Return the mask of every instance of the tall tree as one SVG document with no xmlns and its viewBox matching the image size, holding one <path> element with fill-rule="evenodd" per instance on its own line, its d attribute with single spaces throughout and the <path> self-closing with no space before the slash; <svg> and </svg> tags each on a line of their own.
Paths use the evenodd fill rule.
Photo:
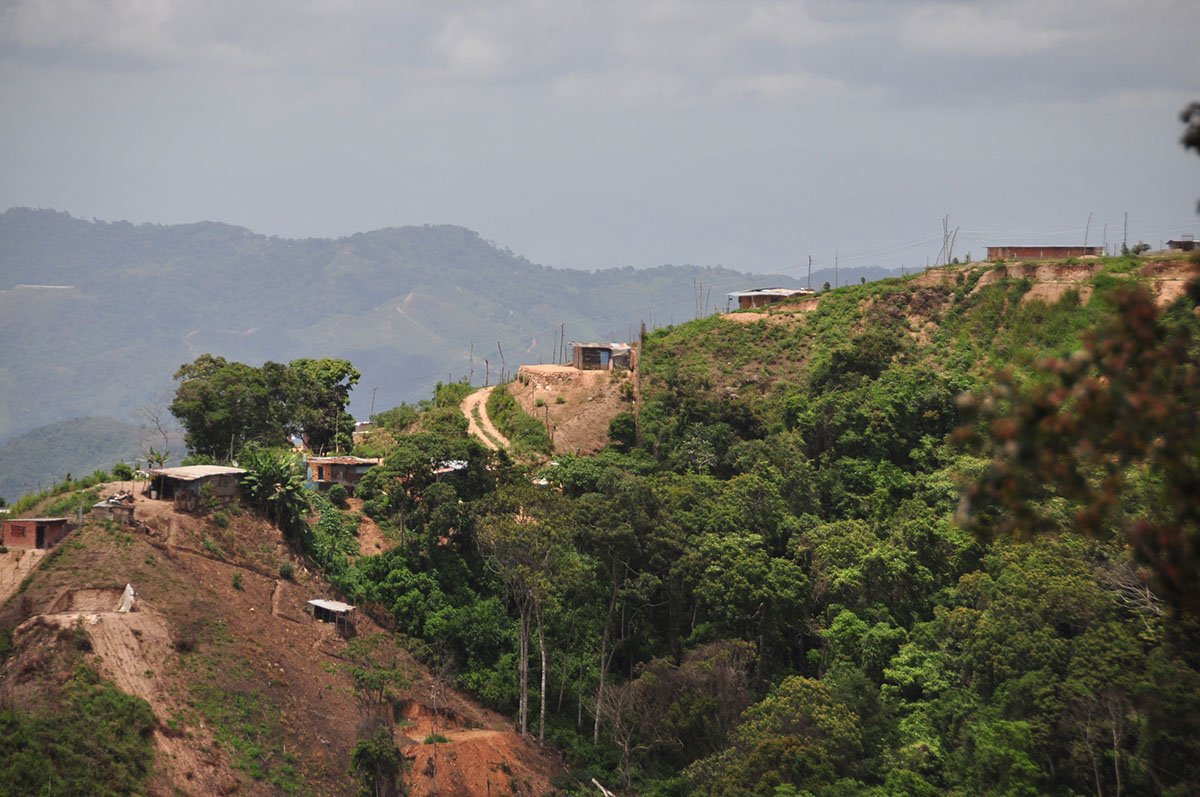
<svg viewBox="0 0 1200 797">
<path fill-rule="evenodd" d="M 206 354 L 181 367 L 174 376 L 180 382 L 169 409 L 186 430 L 185 440 L 190 451 L 217 459 L 229 459 L 249 443 L 267 447 L 287 446 L 290 437 L 299 436 L 314 450 L 327 450 L 339 440 L 349 443 L 354 420 L 346 411 L 350 391 L 360 376 L 348 361 L 336 359 L 300 359 L 286 365 L 268 361 L 258 368 Z"/>
<path fill-rule="evenodd" d="M 519 718 L 521 734 L 527 736 L 529 661 L 530 635 L 536 627 L 540 659 L 540 717 L 539 740 L 544 740 L 547 681 L 547 651 L 543 620 L 545 607 L 580 573 L 580 566 L 571 543 L 571 535 L 564 520 L 566 512 L 556 511 L 557 495 L 518 484 L 498 495 L 497 511 L 477 531 L 478 541 L 488 564 L 503 581 L 519 612 Z"/>
</svg>

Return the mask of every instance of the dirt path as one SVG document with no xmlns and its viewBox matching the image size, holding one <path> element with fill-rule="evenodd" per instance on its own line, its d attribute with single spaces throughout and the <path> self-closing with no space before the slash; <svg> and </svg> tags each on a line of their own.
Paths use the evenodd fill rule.
<svg viewBox="0 0 1200 797">
<path fill-rule="evenodd" d="M 499 432 L 490 421 L 486 411 L 486 402 L 495 386 L 484 388 L 469 395 L 461 404 L 461 408 L 468 421 L 468 433 L 477 437 L 490 449 L 497 450 L 502 447 L 506 448 L 510 446 L 510 441 Z M 476 408 L 480 420 L 476 420 Z"/>
</svg>

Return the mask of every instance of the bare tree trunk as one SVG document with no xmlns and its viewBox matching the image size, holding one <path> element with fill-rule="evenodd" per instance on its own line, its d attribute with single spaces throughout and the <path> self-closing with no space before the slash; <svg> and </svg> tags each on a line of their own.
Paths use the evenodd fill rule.
<svg viewBox="0 0 1200 797">
<path fill-rule="evenodd" d="M 613 585 L 609 608 L 605 623 L 600 654 L 600 677 L 598 689 L 593 736 L 593 745 L 599 745 L 602 712 L 600 708 L 604 697 L 604 691 L 608 662 L 606 658 L 610 627 L 617 597 L 616 563 L 614 560 L 612 568 L 612 575 Z"/>
<path fill-rule="evenodd" d="M 579 670 L 579 681 L 577 693 L 577 728 L 582 727 L 582 721 L 583 705 L 582 701 L 583 695 L 583 688 L 585 665 L 585 658 L 581 650 Z"/>
<path fill-rule="evenodd" d="M 1092 721 L 1094 706 L 1094 702 L 1089 702 L 1088 709 L 1088 718 L 1085 727 L 1085 741 L 1087 750 L 1091 761 L 1097 797 L 1103 797 L 1103 792 L 1101 786 L 1099 765 L 1098 765 L 1092 743 Z"/>
<path fill-rule="evenodd" d="M 542 618 L 542 608 L 540 602 L 535 606 L 535 613 L 541 662 L 540 681 L 540 718 L 538 739 L 539 743 L 544 743 L 547 681 L 547 655 Z"/>
<path fill-rule="evenodd" d="M 562 676 L 560 682 L 560 688 L 557 700 L 557 706 L 556 711 L 561 712 L 565 689 L 565 683 L 568 677 L 569 657 L 570 650 L 572 649 L 576 625 L 576 616 L 574 612 L 572 618 L 572 622 L 567 641 L 566 647 L 563 653 L 563 660 Z"/>
<path fill-rule="evenodd" d="M 523 601 L 520 608 L 519 672 L 519 705 L 520 733 L 523 739 L 528 738 L 527 725 L 528 699 L 528 658 L 530 613 L 528 601 Z"/>
</svg>

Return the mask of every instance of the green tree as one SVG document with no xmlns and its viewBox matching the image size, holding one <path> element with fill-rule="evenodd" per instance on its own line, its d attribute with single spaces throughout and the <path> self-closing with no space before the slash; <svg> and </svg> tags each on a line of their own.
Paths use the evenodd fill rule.
<svg viewBox="0 0 1200 797">
<path fill-rule="evenodd" d="M 223 459 L 250 443 L 266 447 L 287 446 L 291 437 L 300 436 L 313 450 L 326 450 L 340 444 L 349 449 L 354 420 L 346 411 L 350 391 L 360 376 L 348 361 L 336 359 L 300 359 L 286 365 L 268 361 L 258 368 L 205 354 L 179 368 L 174 377 L 180 382 L 169 409 L 185 429 L 185 440 L 191 452 Z"/>
<path fill-rule="evenodd" d="M 241 465 L 246 471 L 241 480 L 241 485 L 249 499 L 265 517 L 286 534 L 295 536 L 303 530 L 305 517 L 310 509 L 307 495 L 303 485 L 302 467 L 298 456 L 287 450 L 250 447 L 243 450 L 240 456 Z"/>
<path fill-rule="evenodd" d="M 812 679 L 793 676 L 784 679 L 767 698 L 747 709 L 738 728 L 733 733 L 734 745 L 726 751 L 692 765 L 687 771 L 697 788 L 709 794 L 775 794 L 781 786 L 815 792 L 847 777 L 862 751 L 861 730 L 856 716 L 846 707 L 836 701 L 828 687 Z"/>
<path fill-rule="evenodd" d="M 479 544 L 489 565 L 504 584 L 518 611 L 520 624 L 518 663 L 519 687 L 519 723 L 522 736 L 528 735 L 529 645 L 532 630 L 536 628 L 541 666 L 539 741 L 544 739 L 545 729 L 548 654 L 543 622 L 545 609 L 582 572 L 571 541 L 571 533 L 557 495 L 523 484 L 503 491 L 497 496 L 494 511 L 477 532 Z"/>
</svg>

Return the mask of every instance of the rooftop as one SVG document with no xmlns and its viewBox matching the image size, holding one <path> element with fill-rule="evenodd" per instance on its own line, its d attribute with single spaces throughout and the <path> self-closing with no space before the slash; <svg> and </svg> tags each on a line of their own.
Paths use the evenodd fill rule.
<svg viewBox="0 0 1200 797">
<path fill-rule="evenodd" d="M 353 611 L 355 607 L 351 605 L 338 601 L 323 599 L 308 600 L 308 604 L 333 612 L 342 613 Z"/>
<path fill-rule="evenodd" d="M 777 288 L 757 288 L 740 291 L 731 292 L 726 295 L 732 298 L 736 298 L 746 296 L 773 296 L 788 297 L 796 295 L 816 293 L 814 290 L 806 288 Z"/>
<path fill-rule="evenodd" d="M 148 472 L 152 475 L 161 476 L 186 481 L 190 481 L 212 476 L 225 475 L 240 475 L 246 473 L 244 469 L 226 466 L 208 465 L 196 465 L 192 466 L 153 469 Z"/>
</svg>

